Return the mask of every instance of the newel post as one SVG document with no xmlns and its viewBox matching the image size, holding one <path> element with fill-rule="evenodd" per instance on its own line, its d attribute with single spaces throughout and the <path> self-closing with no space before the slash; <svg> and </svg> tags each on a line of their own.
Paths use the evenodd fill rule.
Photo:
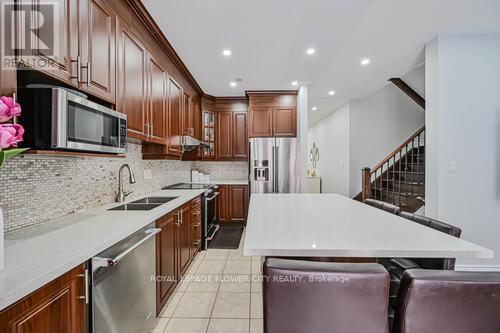
<svg viewBox="0 0 500 333">
<path fill-rule="evenodd" d="M 366 167 L 362 169 L 362 199 L 363 201 L 370 198 L 371 194 L 371 169 L 367 167 Z"/>
</svg>

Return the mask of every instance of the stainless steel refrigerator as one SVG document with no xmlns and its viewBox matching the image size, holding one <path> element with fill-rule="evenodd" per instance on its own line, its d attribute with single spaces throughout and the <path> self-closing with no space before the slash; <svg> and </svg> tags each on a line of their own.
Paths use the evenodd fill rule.
<svg viewBox="0 0 500 333">
<path fill-rule="evenodd" d="M 300 173 L 299 144 L 297 138 L 252 138 L 250 141 L 250 155 L 249 164 L 251 193 L 300 193 Z"/>
</svg>

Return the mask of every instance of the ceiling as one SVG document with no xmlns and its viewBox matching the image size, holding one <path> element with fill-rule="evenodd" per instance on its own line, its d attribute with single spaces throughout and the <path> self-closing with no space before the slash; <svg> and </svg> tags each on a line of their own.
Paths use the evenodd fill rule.
<svg viewBox="0 0 500 333">
<path fill-rule="evenodd" d="M 500 0 L 251 0 L 143 0 L 144 4 L 205 93 L 216 96 L 242 96 L 246 90 L 258 90 L 297 89 L 290 84 L 293 80 L 309 85 L 309 110 L 316 105 L 317 111 L 310 111 L 310 123 L 315 122 L 348 100 L 366 97 L 387 84 L 387 79 L 404 75 L 424 62 L 424 44 L 440 33 L 477 33 L 500 32 Z M 366 57 L 372 60 L 368 66 L 360 66 L 360 60 Z M 226 58 L 222 55 L 223 49 L 231 49 L 232 55 Z M 242 79 L 235 88 L 230 86 L 230 82 L 238 78 Z M 314 55 L 306 55 L 307 48 L 317 49 Z M 330 90 L 336 91 L 334 96 L 327 95 Z"/>
</svg>

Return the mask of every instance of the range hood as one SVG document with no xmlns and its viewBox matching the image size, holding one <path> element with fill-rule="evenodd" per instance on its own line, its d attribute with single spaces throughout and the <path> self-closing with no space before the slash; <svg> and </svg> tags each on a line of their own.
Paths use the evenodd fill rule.
<svg viewBox="0 0 500 333">
<path fill-rule="evenodd" d="M 193 150 L 197 148 L 202 148 L 209 147 L 208 145 L 197 139 L 193 137 L 189 136 L 184 136 L 181 138 L 182 148 L 182 152 L 188 152 Z"/>
</svg>

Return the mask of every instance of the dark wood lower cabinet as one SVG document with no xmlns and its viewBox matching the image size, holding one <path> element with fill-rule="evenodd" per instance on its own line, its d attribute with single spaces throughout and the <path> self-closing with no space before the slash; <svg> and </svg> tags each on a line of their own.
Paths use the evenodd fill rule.
<svg viewBox="0 0 500 333">
<path fill-rule="evenodd" d="M 156 221 L 156 227 L 161 229 L 161 231 L 156 237 L 156 268 L 157 276 L 159 277 L 156 290 L 157 296 L 157 315 L 161 310 L 161 309 L 168 299 L 177 285 L 176 281 L 178 277 L 177 275 L 176 262 L 176 246 L 177 212 L 173 212 L 166 215 Z"/>
<path fill-rule="evenodd" d="M 157 302 L 156 307 L 158 315 L 187 270 L 199 246 L 196 249 L 193 245 L 193 230 L 194 226 L 192 221 L 197 223 L 201 227 L 201 201 L 199 196 L 179 208 L 162 217 L 156 221 L 156 227 L 161 228 L 161 232 L 156 236 L 156 261 L 157 287 L 156 295 Z M 201 244 L 201 228 L 199 234 L 199 244 Z M 200 216 L 198 221 L 196 216 Z M 194 211 L 198 213 L 193 215 Z"/>
<path fill-rule="evenodd" d="M 249 189 L 247 185 L 219 185 L 218 212 L 218 222 L 225 223 L 238 222 L 242 223 L 246 222 L 249 200 Z"/>
<path fill-rule="evenodd" d="M 0 312 L 0 332 L 47 333 L 84 333 L 88 332 L 88 317 L 87 305 L 85 299 L 85 275 L 86 265 L 82 264 L 16 303 Z"/>
<path fill-rule="evenodd" d="M 184 274 L 189 266 L 191 258 L 191 233 L 190 216 L 191 218 L 190 202 L 182 207 L 179 214 L 181 218 L 177 233 L 178 241 L 178 268 L 181 276 Z"/>
</svg>

